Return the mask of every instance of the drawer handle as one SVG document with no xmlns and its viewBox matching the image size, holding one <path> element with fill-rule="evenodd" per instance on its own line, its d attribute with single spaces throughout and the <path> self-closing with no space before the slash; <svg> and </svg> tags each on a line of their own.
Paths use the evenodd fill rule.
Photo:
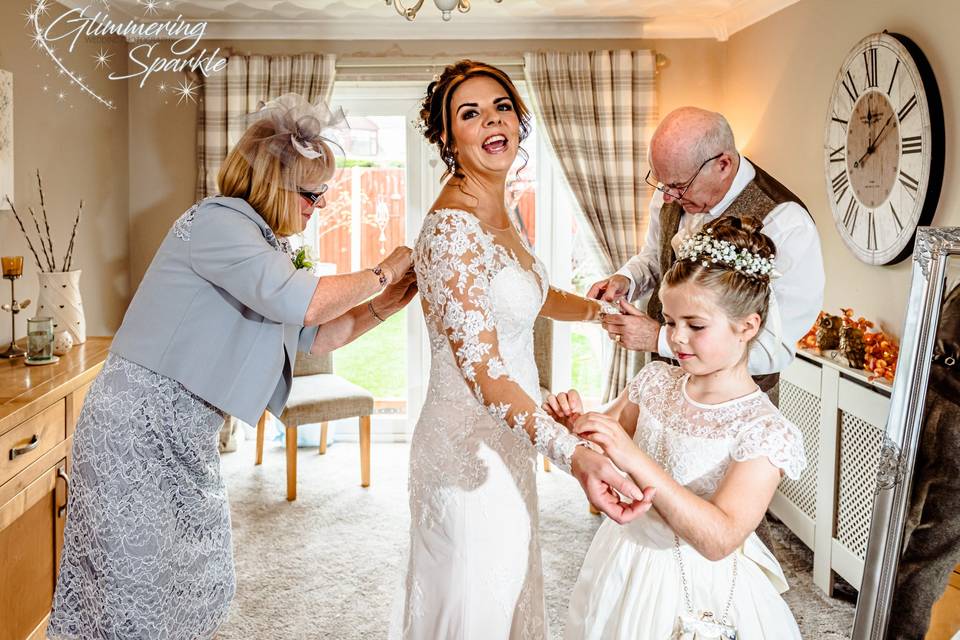
<svg viewBox="0 0 960 640">
<path fill-rule="evenodd" d="M 20 456 L 30 452 L 38 447 L 40 442 L 38 437 L 35 433 L 28 444 L 21 447 L 16 447 L 11 449 L 9 454 L 10 460 L 13 460 Z"/>
<path fill-rule="evenodd" d="M 64 481 L 66 495 L 63 504 L 58 507 L 57 515 L 58 519 L 63 517 L 67 510 L 67 505 L 69 500 L 70 484 L 69 478 L 62 467 L 57 467 L 57 478 Z"/>
</svg>

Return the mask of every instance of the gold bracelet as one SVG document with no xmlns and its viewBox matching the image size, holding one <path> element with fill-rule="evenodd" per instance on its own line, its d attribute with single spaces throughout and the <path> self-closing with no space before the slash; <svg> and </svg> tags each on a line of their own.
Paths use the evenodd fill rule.
<svg viewBox="0 0 960 640">
<path fill-rule="evenodd" d="M 372 301 L 369 301 L 367 306 L 373 317 L 381 323 L 385 322 L 385 319 L 379 316 L 374 309 Z"/>
</svg>

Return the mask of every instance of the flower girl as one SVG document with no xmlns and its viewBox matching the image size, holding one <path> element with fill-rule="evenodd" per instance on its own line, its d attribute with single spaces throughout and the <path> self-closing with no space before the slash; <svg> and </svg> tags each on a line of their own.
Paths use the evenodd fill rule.
<svg viewBox="0 0 960 640">
<path fill-rule="evenodd" d="M 656 488 L 652 511 L 626 525 L 604 521 L 592 542 L 571 597 L 565 639 L 651 640 L 701 638 L 777 639 L 801 638 L 795 620 L 780 594 L 788 588 L 778 562 L 754 534 L 784 473 L 795 480 L 805 466 L 802 436 L 756 385 L 747 371 L 748 347 L 767 319 L 775 246 L 760 230 L 760 220 L 727 216 L 713 222 L 683 244 L 675 265 L 664 275 L 661 294 L 668 339 L 680 367 L 656 361 L 646 366 L 603 413 L 584 413 L 576 391 L 549 397 L 545 409 L 577 433 L 595 444 L 640 486 Z"/>
</svg>

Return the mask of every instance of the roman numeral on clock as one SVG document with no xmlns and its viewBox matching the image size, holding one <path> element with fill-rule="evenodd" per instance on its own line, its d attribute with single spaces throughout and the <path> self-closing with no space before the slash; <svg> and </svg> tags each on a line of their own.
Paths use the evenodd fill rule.
<svg viewBox="0 0 960 640">
<path fill-rule="evenodd" d="M 913 154 L 922 152 L 922 141 L 921 136 L 911 136 L 907 137 L 904 137 L 901 142 L 903 154 Z"/>
<path fill-rule="evenodd" d="M 840 201 L 847 190 L 848 182 L 846 171 L 843 171 L 832 179 L 832 186 L 833 192 L 836 197 L 837 205 Z"/>
<path fill-rule="evenodd" d="M 915 94 L 903 105 L 898 113 L 898 119 L 902 122 L 913 109 L 913 108 L 917 106 L 917 99 Z"/>
<path fill-rule="evenodd" d="M 912 195 L 915 199 L 918 192 L 919 182 L 913 177 L 901 170 L 899 176 L 899 181 L 908 191 L 912 192 Z"/>
<path fill-rule="evenodd" d="M 838 115 L 833 115 L 831 119 L 832 121 L 840 124 L 844 126 L 848 125 L 848 120 L 842 119 L 837 116 Z"/>
<path fill-rule="evenodd" d="M 842 82 L 844 88 L 851 99 L 851 102 L 856 103 L 859 93 L 853 78 L 848 68 L 846 72 L 846 78 Z"/>
<path fill-rule="evenodd" d="M 843 145 L 836 149 L 831 150 L 829 156 L 829 162 L 843 162 L 845 159 L 844 149 L 845 151 L 845 145 Z"/>
<path fill-rule="evenodd" d="M 876 229 L 873 211 L 868 211 L 868 229 L 867 248 L 870 250 L 877 250 L 877 240 Z"/>
<path fill-rule="evenodd" d="M 844 218 L 843 223 L 847 229 L 848 233 L 852 234 L 854 228 L 855 228 L 858 215 L 858 207 L 856 199 L 851 196 Z"/>
<path fill-rule="evenodd" d="M 892 91 L 898 68 L 899 68 L 899 59 L 897 59 L 895 66 L 891 75 L 890 84 L 886 93 L 889 95 Z"/>
<path fill-rule="evenodd" d="M 893 206 L 892 201 L 890 204 L 890 209 L 898 228 L 898 236 L 903 230 L 903 225 L 900 220 L 894 207 Z"/>
<path fill-rule="evenodd" d="M 877 87 L 877 48 L 871 48 L 863 52 L 863 56 L 866 78 L 866 87 Z"/>
</svg>

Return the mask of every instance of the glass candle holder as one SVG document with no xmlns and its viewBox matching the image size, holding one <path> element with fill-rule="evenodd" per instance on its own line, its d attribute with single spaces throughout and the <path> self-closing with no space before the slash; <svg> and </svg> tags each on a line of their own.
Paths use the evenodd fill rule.
<svg viewBox="0 0 960 640">
<path fill-rule="evenodd" d="M 53 359 L 53 342 L 54 338 L 52 318 L 48 317 L 38 317 L 27 319 L 28 337 L 27 352 L 26 357 L 28 362 L 36 363 L 49 361 Z"/>
<path fill-rule="evenodd" d="M 2 264 L 2 273 L 3 277 L 12 279 L 21 277 L 23 269 L 23 256 L 5 256 L 0 258 L 0 264 Z"/>
</svg>

